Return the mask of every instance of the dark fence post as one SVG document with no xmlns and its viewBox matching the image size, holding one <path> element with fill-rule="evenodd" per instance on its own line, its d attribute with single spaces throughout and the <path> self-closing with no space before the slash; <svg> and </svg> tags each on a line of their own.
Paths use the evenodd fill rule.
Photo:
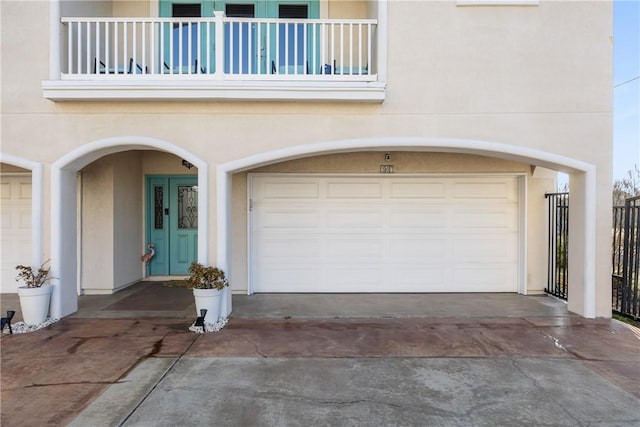
<svg viewBox="0 0 640 427">
<path fill-rule="evenodd" d="M 612 309 L 616 312 L 622 312 L 623 290 L 623 277 L 624 255 L 624 240 L 625 210 L 625 206 L 614 206 L 612 222 L 613 227 L 612 250 Z"/>
<path fill-rule="evenodd" d="M 569 225 L 568 221 L 569 203 L 569 193 L 549 193 L 544 195 L 548 200 L 548 275 L 546 292 L 559 298 L 566 300 L 568 295 L 568 235 Z"/>
</svg>

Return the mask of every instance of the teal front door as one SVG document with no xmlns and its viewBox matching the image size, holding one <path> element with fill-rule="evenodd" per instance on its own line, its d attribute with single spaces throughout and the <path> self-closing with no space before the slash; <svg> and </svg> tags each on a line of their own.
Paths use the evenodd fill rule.
<svg viewBox="0 0 640 427">
<path fill-rule="evenodd" d="M 198 205 L 198 196 L 197 177 L 190 175 L 183 176 L 147 176 L 147 242 L 154 244 L 156 254 L 149 264 L 148 275 L 186 275 L 189 265 L 197 259 Z"/>
</svg>

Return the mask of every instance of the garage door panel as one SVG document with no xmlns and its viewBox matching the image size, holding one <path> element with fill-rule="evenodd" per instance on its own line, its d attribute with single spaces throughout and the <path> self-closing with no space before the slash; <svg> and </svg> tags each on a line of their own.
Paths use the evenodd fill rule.
<svg viewBox="0 0 640 427">
<path fill-rule="evenodd" d="M 390 227 L 397 228 L 410 228 L 414 230 L 425 228 L 432 229 L 445 227 L 447 223 L 447 217 L 445 208 L 437 208 L 425 207 L 421 208 L 409 207 L 398 207 L 391 209 L 391 214 L 389 220 Z"/>
<path fill-rule="evenodd" d="M 446 259 L 449 244 L 447 240 L 443 238 L 433 238 L 429 236 L 424 237 L 414 236 L 407 236 L 405 237 L 394 237 L 390 239 L 389 248 L 389 257 L 401 263 L 408 262 L 414 262 L 417 260 L 424 262 Z"/>
<path fill-rule="evenodd" d="M 19 184 L 19 195 L 20 199 L 25 200 L 30 200 L 31 198 L 32 191 L 32 187 L 30 183 L 24 183 L 24 182 Z"/>
<path fill-rule="evenodd" d="M 381 282 L 381 278 L 384 274 L 384 268 L 378 265 L 372 265 L 364 262 L 360 264 L 338 265 L 328 271 L 327 280 L 332 282 L 331 286 L 336 286 L 334 292 L 343 292 L 346 287 L 360 286 L 370 287 L 376 285 Z"/>
<path fill-rule="evenodd" d="M 264 182 L 262 186 L 258 187 L 261 194 L 257 195 L 262 199 L 266 200 L 279 199 L 318 199 L 320 192 L 318 182 L 300 181 L 293 181 L 285 180 L 284 182 L 278 181 L 270 181 Z"/>
<path fill-rule="evenodd" d="M 453 184 L 452 195 L 454 199 L 479 199 L 497 199 L 516 200 L 514 196 L 514 186 L 504 182 L 489 182 L 463 180 Z"/>
<path fill-rule="evenodd" d="M 441 292 L 446 283 L 447 273 L 440 265 L 427 266 L 423 265 L 415 265 L 414 268 L 397 271 L 389 278 L 388 283 L 392 292 L 405 292 L 407 288 L 417 288 L 428 289 L 429 292 Z"/>
<path fill-rule="evenodd" d="M 0 183 L 0 199 L 5 200 L 11 200 L 12 198 L 12 183 L 10 182 L 4 182 Z"/>
<path fill-rule="evenodd" d="M 390 184 L 390 196 L 392 199 L 415 198 L 421 198 L 444 199 L 446 194 L 446 184 L 441 182 L 395 182 Z"/>
<path fill-rule="evenodd" d="M 286 209 L 280 209 L 266 208 L 261 216 L 256 222 L 256 229 L 267 228 L 279 229 L 298 228 L 317 228 L 319 224 L 320 214 L 318 211 L 310 209 L 298 209 L 294 208 Z"/>
<path fill-rule="evenodd" d="M 29 209 L 24 209 L 20 211 L 19 218 L 19 224 L 21 229 L 24 230 L 29 231 L 31 227 L 31 210 Z"/>
<path fill-rule="evenodd" d="M 278 259 L 284 257 L 300 258 L 301 257 L 317 257 L 321 255 L 320 248 L 321 243 L 318 239 L 308 238 L 300 239 L 285 237 L 280 238 L 276 237 L 260 239 L 261 245 L 255 249 L 257 252 L 263 254 L 264 259 Z"/>
<path fill-rule="evenodd" d="M 11 212 L 2 212 L 0 215 L 0 227 L 3 231 L 11 229 L 13 226 L 12 216 Z"/>
<path fill-rule="evenodd" d="M 501 230 L 513 230 L 517 228 L 517 217 L 515 214 L 518 210 L 514 207 L 490 208 L 468 208 L 457 208 L 451 218 L 451 224 L 454 229 L 458 229 L 461 232 L 467 232 L 467 229 L 477 228 Z"/>
<path fill-rule="evenodd" d="M 365 198 L 373 198 L 378 199 L 382 198 L 383 192 L 383 187 L 381 183 L 373 182 L 353 182 L 350 180 L 344 180 L 346 181 L 327 182 L 327 199 L 336 198 L 340 199 L 349 198 L 349 199 L 354 198 L 360 199 Z"/>
<path fill-rule="evenodd" d="M 517 260 L 517 248 L 510 239 L 486 238 L 488 239 L 467 239 L 453 240 L 452 244 L 453 248 L 452 256 L 456 258 L 456 263 L 467 262 L 475 262 L 499 259 L 505 262 L 513 262 Z"/>
<path fill-rule="evenodd" d="M 257 292 L 312 292 L 316 292 L 321 281 L 318 279 L 321 273 L 319 270 L 312 265 L 293 268 L 290 265 L 286 266 L 259 266 L 260 275 L 257 279 L 255 290 Z"/>
<path fill-rule="evenodd" d="M 326 257 L 338 261 L 343 260 L 346 258 L 356 260 L 360 258 L 372 259 L 381 257 L 385 248 L 385 244 L 384 240 L 380 238 L 364 237 L 356 235 L 350 236 L 331 236 L 326 239 Z"/>
<path fill-rule="evenodd" d="M 359 228 L 380 229 L 382 224 L 384 223 L 384 213 L 374 207 L 369 208 L 351 208 L 331 209 L 326 212 L 326 223 L 329 228 L 333 229 L 334 232 L 343 229 L 350 230 L 354 228 Z"/>
<path fill-rule="evenodd" d="M 468 266 L 461 266 L 453 270 L 453 274 L 451 284 L 457 290 L 451 290 L 451 292 L 483 292 L 486 288 L 496 289 L 492 292 L 514 292 L 513 287 L 510 283 L 510 279 L 517 273 L 515 267 L 505 264 L 500 264 L 492 266 L 488 265 Z"/>
<path fill-rule="evenodd" d="M 251 252 L 251 285 L 256 292 L 517 292 L 519 267 L 519 218 L 517 177 L 417 177 L 405 176 L 339 177 L 312 175 L 294 177 L 252 175 Z M 294 182 L 289 198 L 285 186 L 273 185 L 279 178 L 288 184 Z M 278 197 L 268 199 L 263 195 L 266 180 L 273 186 L 269 193 Z M 317 189 L 317 200 L 310 197 L 312 188 Z M 305 181 L 313 182 L 314 186 L 304 186 Z"/>
</svg>

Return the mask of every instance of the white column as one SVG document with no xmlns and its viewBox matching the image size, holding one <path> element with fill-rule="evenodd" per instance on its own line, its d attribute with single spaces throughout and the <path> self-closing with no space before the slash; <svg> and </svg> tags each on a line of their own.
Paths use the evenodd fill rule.
<svg viewBox="0 0 640 427">
<path fill-rule="evenodd" d="M 76 282 L 77 278 L 77 253 L 76 188 L 76 172 L 58 168 L 54 166 L 51 173 L 52 180 L 51 187 L 51 251 L 52 279 L 53 289 L 51 303 L 51 317 L 58 318 L 74 313 L 78 307 Z"/>
<path fill-rule="evenodd" d="M 588 318 L 595 318 L 597 314 L 596 309 L 596 237 L 597 233 L 596 220 L 596 174 L 595 170 L 584 172 L 577 172 L 570 175 L 569 221 L 568 264 L 568 307 L 570 311 Z M 601 286 L 607 286 L 606 282 Z"/>
<path fill-rule="evenodd" d="M 198 262 L 204 265 L 209 265 L 209 235 L 208 231 L 209 225 L 208 221 L 209 203 L 209 177 L 207 165 L 203 161 L 202 164 L 198 164 L 198 195 L 199 199 L 198 206 Z"/>
<path fill-rule="evenodd" d="M 214 74 L 217 79 L 222 79 L 224 70 L 224 53 L 225 47 L 224 34 L 223 19 L 225 15 L 223 11 L 214 11 L 215 21 L 215 74 Z"/>
<path fill-rule="evenodd" d="M 232 183 L 231 174 L 225 170 L 218 168 L 216 176 L 216 205 L 217 219 L 216 234 L 217 244 L 216 265 L 226 272 L 232 287 L 233 285 L 233 273 L 231 270 L 230 253 L 231 249 L 231 230 L 232 188 Z M 227 304 L 228 312 L 224 314 L 227 316 L 232 312 L 232 292 L 226 292 Z"/>
<path fill-rule="evenodd" d="M 42 240 L 43 226 L 43 220 L 42 216 L 43 210 L 43 166 L 41 163 L 37 163 L 31 168 L 32 191 L 31 204 L 32 202 L 31 229 L 32 255 L 32 266 L 40 266 L 43 262 L 43 244 Z"/>
<path fill-rule="evenodd" d="M 387 81 L 387 43 L 388 25 L 387 4 L 387 0 L 378 0 L 378 13 L 377 20 L 378 18 L 377 35 L 377 67 L 378 81 L 384 83 Z M 369 65 L 370 69 L 371 65 Z"/>
<path fill-rule="evenodd" d="M 49 80 L 59 80 L 61 73 L 60 65 L 61 59 L 61 33 L 62 29 L 61 18 L 60 0 L 49 0 L 49 36 L 50 40 L 49 53 Z"/>
</svg>

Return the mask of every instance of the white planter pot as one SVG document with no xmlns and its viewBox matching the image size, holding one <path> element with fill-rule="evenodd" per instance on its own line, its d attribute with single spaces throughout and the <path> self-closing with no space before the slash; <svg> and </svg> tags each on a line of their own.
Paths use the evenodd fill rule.
<svg viewBox="0 0 640 427">
<path fill-rule="evenodd" d="M 38 288 L 18 287 L 18 293 L 23 319 L 26 324 L 31 325 L 38 325 L 44 322 L 47 318 L 49 311 L 50 298 L 52 289 L 51 285 L 44 285 Z"/>
<path fill-rule="evenodd" d="M 220 316 L 221 301 L 223 292 L 216 289 L 200 289 L 194 288 L 193 292 L 195 300 L 196 310 L 196 315 L 200 317 L 200 309 L 207 309 L 205 319 L 205 323 L 216 324 Z"/>
</svg>

